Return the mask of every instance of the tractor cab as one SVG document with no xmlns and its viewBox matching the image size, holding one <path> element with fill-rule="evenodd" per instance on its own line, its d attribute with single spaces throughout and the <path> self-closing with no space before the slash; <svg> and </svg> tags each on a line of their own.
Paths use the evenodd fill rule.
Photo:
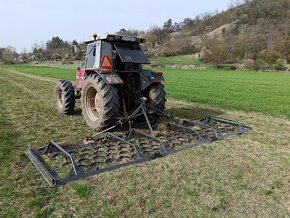
<svg viewBox="0 0 290 218">
<path fill-rule="evenodd" d="M 134 37 L 119 35 L 106 35 L 102 37 L 98 37 L 94 36 L 94 40 L 86 41 L 87 46 L 85 66 L 85 69 L 92 69 L 104 71 L 123 72 L 138 71 L 140 72 L 142 68 L 142 64 L 148 64 L 150 63 L 140 47 L 139 44 L 145 42 L 145 39 Z"/>
</svg>

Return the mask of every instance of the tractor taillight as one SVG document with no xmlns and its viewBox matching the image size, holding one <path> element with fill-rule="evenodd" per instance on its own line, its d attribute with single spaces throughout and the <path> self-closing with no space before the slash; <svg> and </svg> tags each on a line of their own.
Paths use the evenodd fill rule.
<svg viewBox="0 0 290 218">
<path fill-rule="evenodd" d="M 154 76 L 162 76 L 164 74 L 161 72 L 154 72 Z"/>
</svg>

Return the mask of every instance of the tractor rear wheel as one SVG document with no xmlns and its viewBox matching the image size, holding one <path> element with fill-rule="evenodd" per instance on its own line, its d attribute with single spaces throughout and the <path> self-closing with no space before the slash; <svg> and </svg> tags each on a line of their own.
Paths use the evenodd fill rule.
<svg viewBox="0 0 290 218">
<path fill-rule="evenodd" d="M 61 80 L 57 82 L 55 90 L 55 94 L 56 106 L 59 113 L 67 115 L 71 115 L 74 112 L 75 102 L 74 87 L 73 87 L 71 82 L 66 80 Z"/>
<path fill-rule="evenodd" d="M 166 96 L 166 92 L 164 90 L 164 86 L 160 83 L 156 84 L 151 84 L 148 88 L 148 97 L 147 104 L 152 107 L 157 109 L 162 112 L 164 111 L 165 107 L 166 99 L 165 94 Z"/>
<path fill-rule="evenodd" d="M 117 118 L 119 114 L 120 106 L 118 92 L 117 88 L 108 84 L 97 74 L 91 74 L 85 81 L 82 88 L 81 100 L 82 112 L 84 118 L 88 126 L 94 130 L 99 131 L 107 127 L 113 123 Z"/>
</svg>

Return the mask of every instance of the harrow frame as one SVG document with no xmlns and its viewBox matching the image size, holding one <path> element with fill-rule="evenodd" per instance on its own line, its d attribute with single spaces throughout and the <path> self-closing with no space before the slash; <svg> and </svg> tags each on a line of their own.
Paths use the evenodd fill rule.
<svg viewBox="0 0 290 218">
<path fill-rule="evenodd" d="M 195 143 L 185 145 L 176 149 L 174 149 L 165 146 L 160 138 L 156 137 L 152 127 L 147 116 L 148 112 L 143 104 L 133 116 L 134 117 L 144 115 L 146 119 L 146 122 L 149 128 L 149 132 L 145 132 L 132 127 L 132 119 L 123 120 L 120 124 L 129 123 L 129 131 L 121 137 L 109 132 L 103 132 L 97 136 L 102 136 L 97 139 L 91 138 L 89 139 L 102 143 L 102 140 L 106 139 L 125 144 L 131 148 L 133 152 L 132 160 L 115 164 L 111 166 L 99 169 L 90 170 L 86 170 L 81 166 L 77 164 L 75 158 L 70 153 L 70 149 L 66 149 L 60 145 L 51 140 L 50 140 L 48 144 L 38 149 L 31 148 L 26 150 L 26 154 L 30 159 L 48 184 L 53 187 L 63 185 L 69 182 L 74 181 L 118 169 L 124 167 L 136 164 L 144 163 L 154 159 L 168 156 L 191 148 L 235 135 L 239 135 L 252 130 L 252 128 L 244 125 L 242 125 L 235 121 L 223 118 L 212 116 L 208 116 L 200 120 L 183 120 L 183 123 L 187 125 L 185 126 L 175 122 L 180 122 L 173 117 L 173 122 L 169 122 L 167 126 L 179 129 L 179 131 L 184 131 L 192 135 L 193 139 L 195 139 Z M 43 160 L 43 156 L 53 153 L 53 152 L 63 155 L 71 165 L 71 169 L 67 175 L 63 177 L 59 176 L 54 170 L 48 167 L 47 163 Z M 160 144 L 159 149 L 154 151 L 149 154 L 145 155 L 144 151 L 136 144 L 129 141 L 134 137 L 131 136 L 141 136 L 154 141 Z M 189 127 L 203 128 L 207 131 L 202 132 Z M 221 128 L 216 124 L 228 125 L 225 129 Z M 166 117 L 170 117 L 167 114 Z"/>
</svg>

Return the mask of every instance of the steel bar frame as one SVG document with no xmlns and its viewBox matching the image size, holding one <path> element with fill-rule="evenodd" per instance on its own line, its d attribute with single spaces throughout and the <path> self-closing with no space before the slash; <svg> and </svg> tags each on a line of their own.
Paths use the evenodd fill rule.
<svg viewBox="0 0 290 218">
<path fill-rule="evenodd" d="M 130 126 L 127 137 L 122 138 L 111 133 L 103 133 L 106 135 L 101 139 L 111 139 L 128 145 L 134 149 L 136 156 L 133 160 L 125 163 L 121 163 L 105 168 L 85 172 L 76 165 L 75 161 L 68 151 L 53 141 L 49 141 L 48 145 L 42 147 L 38 149 L 27 149 L 25 153 L 33 163 L 48 184 L 53 187 L 63 185 L 69 182 L 74 181 L 96 175 L 106 172 L 115 170 L 124 167 L 136 164 L 144 163 L 156 158 L 163 157 L 177 153 L 203 144 L 210 143 L 207 139 L 203 138 L 198 132 L 189 128 L 173 123 L 168 123 L 177 128 L 192 132 L 193 136 L 196 140 L 196 143 L 179 148 L 174 150 L 164 147 L 161 140 L 153 134 L 153 130 L 149 121 L 148 123 L 150 135 L 138 129 L 133 128 Z M 231 120 L 213 116 L 208 116 L 200 120 L 187 121 L 193 125 L 197 125 L 211 129 L 213 133 L 217 136 L 217 141 L 233 135 L 238 135 L 249 131 L 253 128 L 247 126 L 241 125 L 238 122 Z M 57 150 L 68 159 L 71 165 L 71 169 L 67 176 L 60 178 L 53 169 L 49 169 L 43 161 L 42 155 L 49 154 L 51 150 L 53 151 Z M 141 154 L 136 145 L 128 141 L 133 135 L 139 135 L 156 141 L 160 143 L 160 152 L 156 155 L 145 156 Z M 238 128 L 238 130 L 222 135 L 217 130 L 215 127 L 210 125 L 211 121 L 227 124 Z M 145 118 L 148 117 L 144 108 L 138 108 L 142 111 L 136 111 L 135 117 L 145 114 Z"/>
</svg>

